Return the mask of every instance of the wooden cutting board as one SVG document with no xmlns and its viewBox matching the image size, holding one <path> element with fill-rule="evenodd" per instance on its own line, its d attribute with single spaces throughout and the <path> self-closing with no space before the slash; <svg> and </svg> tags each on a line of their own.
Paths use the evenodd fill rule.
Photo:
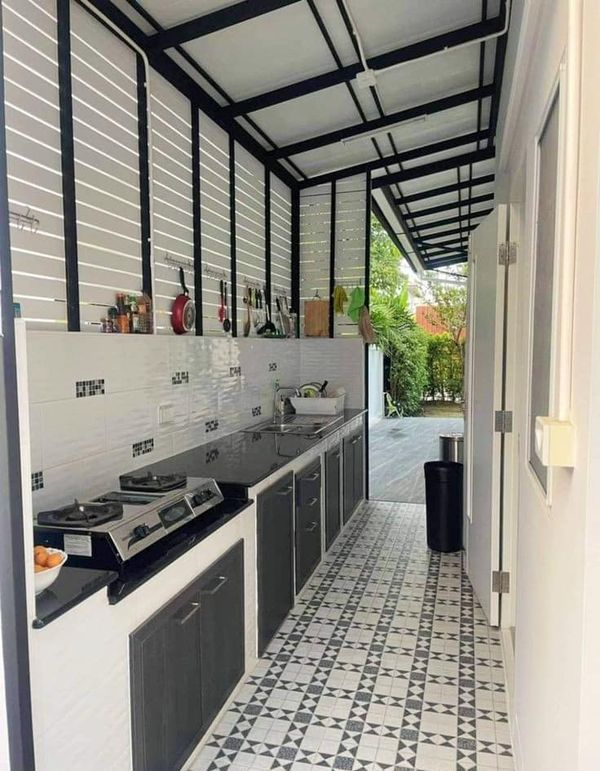
<svg viewBox="0 0 600 771">
<path fill-rule="evenodd" d="M 304 310 L 305 310 L 304 331 L 306 337 L 329 337 L 329 300 L 317 299 L 305 301 Z"/>
</svg>

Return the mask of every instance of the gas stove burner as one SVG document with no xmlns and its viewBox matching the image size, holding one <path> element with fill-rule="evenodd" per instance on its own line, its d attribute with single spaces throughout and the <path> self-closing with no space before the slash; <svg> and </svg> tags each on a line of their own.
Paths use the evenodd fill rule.
<svg viewBox="0 0 600 771">
<path fill-rule="evenodd" d="M 186 475 L 177 473 L 169 474 L 155 474 L 148 472 L 145 474 L 137 474 L 133 473 L 120 476 L 120 485 L 122 490 L 158 493 L 166 492 L 186 486 L 187 480 Z"/>
<path fill-rule="evenodd" d="M 75 499 L 73 504 L 58 509 L 41 512 L 37 515 L 37 524 L 42 525 L 61 525 L 67 527 L 91 528 L 123 517 L 123 506 L 119 503 L 82 503 Z"/>
</svg>

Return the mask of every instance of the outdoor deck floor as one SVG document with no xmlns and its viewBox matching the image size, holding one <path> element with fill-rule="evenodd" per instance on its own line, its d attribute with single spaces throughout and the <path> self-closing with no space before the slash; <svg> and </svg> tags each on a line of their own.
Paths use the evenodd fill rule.
<svg viewBox="0 0 600 771">
<path fill-rule="evenodd" d="M 383 419 L 369 428 L 369 448 L 370 488 L 369 493 L 370 499 L 414 503 L 425 503 L 423 464 L 427 461 L 439 459 L 439 435 L 443 433 L 463 432 L 464 422 L 462 418 L 415 417 L 417 418 L 395 418 Z"/>
</svg>

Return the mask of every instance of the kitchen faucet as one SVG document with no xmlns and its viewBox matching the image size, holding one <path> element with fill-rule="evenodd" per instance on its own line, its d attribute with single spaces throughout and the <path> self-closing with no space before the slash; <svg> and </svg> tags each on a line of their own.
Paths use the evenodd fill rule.
<svg viewBox="0 0 600 771">
<path fill-rule="evenodd" d="M 281 416 L 292 413 L 293 412 L 293 408 L 289 400 L 290 395 L 298 396 L 298 388 L 295 386 L 281 386 L 277 384 L 274 390 L 274 417 Z"/>
</svg>

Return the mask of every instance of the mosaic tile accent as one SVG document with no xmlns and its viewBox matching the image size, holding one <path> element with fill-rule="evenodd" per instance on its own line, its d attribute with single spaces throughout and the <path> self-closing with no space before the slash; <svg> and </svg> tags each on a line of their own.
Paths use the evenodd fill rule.
<svg viewBox="0 0 600 771">
<path fill-rule="evenodd" d="M 39 471 L 31 473 L 31 490 L 34 492 L 40 490 L 44 488 L 44 482 L 43 471 Z"/>
<path fill-rule="evenodd" d="M 88 380 L 76 381 L 75 385 L 76 387 L 76 397 L 80 398 L 105 394 L 105 379 L 97 379 L 95 380 Z"/>
<path fill-rule="evenodd" d="M 132 448 L 132 453 L 133 457 L 137 457 L 141 455 L 148 454 L 154 450 L 154 438 L 148 439 L 133 443 Z"/>
<path fill-rule="evenodd" d="M 172 376 L 172 385 L 186 384 L 189 383 L 189 371 L 181 371 L 179 372 L 175 372 Z"/>
<path fill-rule="evenodd" d="M 231 366 L 230 369 L 230 376 L 232 377 L 241 376 L 242 370 L 241 366 Z"/>
<path fill-rule="evenodd" d="M 287 769 L 305 771 L 321 769 L 449 771 L 475 769 L 513 769 L 499 631 L 488 626 L 463 569 L 461 554 L 440 555 L 426 550 L 424 506 L 375 502 L 363 506 L 310 580 L 292 612 L 190 768 L 194 771 L 257 769 Z"/>
<path fill-rule="evenodd" d="M 220 453 L 217 447 L 212 449 L 206 452 L 206 463 L 208 464 L 218 459 Z"/>
<path fill-rule="evenodd" d="M 278 367 L 277 362 L 270 362 L 268 366 L 268 371 L 271 372 L 277 371 Z"/>
<path fill-rule="evenodd" d="M 219 421 L 218 419 L 214 419 L 205 422 L 205 433 L 209 433 L 214 431 L 218 429 L 219 427 Z"/>
<path fill-rule="evenodd" d="M 262 413 L 262 407 L 260 406 L 255 406 L 257 407 L 253 407 L 251 412 L 253 417 L 257 417 L 261 415 Z"/>
</svg>

